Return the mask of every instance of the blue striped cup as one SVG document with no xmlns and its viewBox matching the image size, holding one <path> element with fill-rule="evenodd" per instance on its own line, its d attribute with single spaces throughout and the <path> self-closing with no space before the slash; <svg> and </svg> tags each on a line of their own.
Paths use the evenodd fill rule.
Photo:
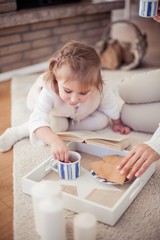
<svg viewBox="0 0 160 240">
<path fill-rule="evenodd" d="M 139 16 L 146 17 L 153 17 L 157 15 L 158 7 L 158 0 L 139 0 Z"/>
<path fill-rule="evenodd" d="M 81 155 L 77 152 L 73 151 L 69 151 L 69 162 L 66 163 L 55 159 L 51 159 L 50 161 L 50 165 L 51 169 L 58 173 L 60 178 L 66 180 L 73 180 L 79 177 L 80 175 L 80 165 Z"/>
</svg>

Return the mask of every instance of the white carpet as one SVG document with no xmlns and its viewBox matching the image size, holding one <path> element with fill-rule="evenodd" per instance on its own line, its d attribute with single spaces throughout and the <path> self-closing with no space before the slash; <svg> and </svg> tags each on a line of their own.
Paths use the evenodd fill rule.
<svg viewBox="0 0 160 240">
<path fill-rule="evenodd" d="M 97 239 L 122 240 L 156 240 L 160 239 L 160 229 L 159 225 L 160 221 L 160 192 L 159 188 L 160 184 L 160 165 L 158 162 L 156 172 L 148 182 L 133 202 L 114 227 L 111 227 L 102 223 L 97 223 Z M 36 240 L 40 239 L 35 230 L 33 218 L 31 197 L 22 192 L 21 182 L 21 178 L 35 167 L 45 160 L 49 155 L 49 148 L 44 146 L 32 146 L 30 143 L 28 137 L 16 143 L 14 147 L 14 166 L 13 170 L 14 186 L 14 240 Z M 26 96 L 31 85 L 36 78 L 37 75 L 31 75 L 29 76 L 24 76 L 14 77 L 12 81 L 12 125 L 15 126 L 26 121 L 29 115 L 25 102 Z M 115 90 L 119 79 L 128 74 L 133 74 L 133 72 L 125 72 L 119 71 L 115 72 L 109 71 L 104 72 L 105 79 L 112 79 L 111 84 Z M 66 209 L 65 214 L 67 226 L 67 240 L 73 240 L 72 223 L 74 213 Z M 132 146 L 136 143 L 140 143 L 150 138 L 151 135 L 132 132 L 129 136 L 132 142 Z"/>
</svg>

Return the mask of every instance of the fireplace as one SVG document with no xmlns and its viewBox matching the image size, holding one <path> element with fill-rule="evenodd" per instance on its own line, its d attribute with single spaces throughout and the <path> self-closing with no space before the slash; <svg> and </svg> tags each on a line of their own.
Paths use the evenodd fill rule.
<svg viewBox="0 0 160 240">
<path fill-rule="evenodd" d="M 29 66 L 33 66 L 37 64 L 42 64 L 48 60 L 57 49 L 68 41 L 73 40 L 83 41 L 93 46 L 98 41 L 101 39 L 102 33 L 110 21 L 111 12 L 112 10 L 124 8 L 124 0 L 109 0 L 95 4 L 90 0 L 68 0 L 70 1 L 62 0 L 17 0 L 19 4 L 17 12 L 16 0 L 0 0 L 0 9 L 0 13 L 1 51 L 0 56 L 1 60 L 0 67 L 0 73 L 4 73 L 10 71 L 23 68 Z"/>
<path fill-rule="evenodd" d="M 41 7 L 45 7 L 50 6 L 64 4 L 71 3 L 80 2 L 80 0 L 22 0 L 24 1 L 20 0 L 16 0 L 17 4 L 17 10 L 26 9 Z"/>
</svg>

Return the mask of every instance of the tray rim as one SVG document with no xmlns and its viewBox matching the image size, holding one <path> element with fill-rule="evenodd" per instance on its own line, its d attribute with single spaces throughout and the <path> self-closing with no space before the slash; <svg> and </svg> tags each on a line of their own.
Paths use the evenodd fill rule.
<svg viewBox="0 0 160 240">
<path fill-rule="evenodd" d="M 89 200 L 84 198 L 84 199 L 65 192 L 62 192 L 62 196 L 65 204 L 65 208 L 72 211 L 76 212 L 81 212 L 81 210 L 79 211 L 77 210 L 79 209 L 73 210 L 77 207 L 73 206 L 71 208 L 69 201 L 73 200 L 75 204 L 76 203 L 81 202 L 82 206 L 84 203 L 89 208 L 93 207 L 97 211 L 97 208 L 100 214 L 96 212 L 96 216 L 99 221 L 103 222 L 112 226 L 115 224 L 136 197 L 146 183 L 155 171 L 155 164 L 152 164 L 148 170 L 142 176 L 138 177 L 135 179 L 124 193 L 111 208 Z M 30 195 L 31 188 L 33 184 L 37 182 L 35 179 L 35 181 L 29 178 L 30 177 L 39 169 L 43 167 L 48 164 L 51 158 L 51 156 L 44 161 L 36 167 L 32 169 L 29 173 L 22 177 L 22 191 L 27 194 Z M 86 149 L 101 150 L 113 152 L 118 153 L 122 156 L 126 155 L 129 152 L 125 150 L 117 150 L 112 148 L 96 146 L 95 145 L 77 142 L 71 142 L 67 144 L 70 151 L 71 150 L 75 150 L 75 147 L 78 146 L 81 148 Z M 109 215 L 110 220 L 108 220 L 104 217 L 101 217 L 101 214 L 104 214 L 104 211 L 107 211 L 108 217 Z M 43 179 L 48 173 L 52 171 L 51 169 L 48 169 L 43 177 L 39 181 L 43 180 Z M 25 189 L 30 189 L 30 191 L 29 191 Z"/>
</svg>

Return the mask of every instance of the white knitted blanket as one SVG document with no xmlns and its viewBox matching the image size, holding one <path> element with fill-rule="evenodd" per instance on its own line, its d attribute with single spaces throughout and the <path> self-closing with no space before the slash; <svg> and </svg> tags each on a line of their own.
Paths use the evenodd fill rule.
<svg viewBox="0 0 160 240">
<path fill-rule="evenodd" d="M 155 173 L 144 187 L 139 194 L 119 220 L 114 227 L 98 222 L 97 225 L 97 239 L 122 240 L 156 240 L 160 239 L 160 205 L 160 164 L 157 162 L 157 168 Z M 30 143 L 28 138 L 18 141 L 14 146 L 14 165 L 13 169 L 14 187 L 14 240 L 36 240 L 40 239 L 35 230 L 33 217 L 31 196 L 26 195 L 22 191 L 21 178 L 46 159 L 49 155 L 49 148 L 45 146 L 39 146 L 33 147 Z M 12 125 L 15 126 L 26 121 L 29 115 L 25 104 L 26 96 L 30 87 L 36 78 L 37 74 L 28 76 L 17 76 L 12 79 Z M 131 72 L 116 71 L 115 72 L 109 71 L 104 71 L 104 75 L 105 79 L 110 79 L 110 82 L 114 90 L 117 91 L 117 84 L 120 79 L 127 75 L 133 74 L 132 70 Z M 68 210 L 65 210 L 66 225 L 67 231 L 67 240 L 73 240 L 73 233 L 72 226 L 74 213 Z M 148 134 L 132 132 L 129 136 L 131 139 L 132 146 L 137 143 L 141 143 L 149 139 L 151 135 Z"/>
</svg>

